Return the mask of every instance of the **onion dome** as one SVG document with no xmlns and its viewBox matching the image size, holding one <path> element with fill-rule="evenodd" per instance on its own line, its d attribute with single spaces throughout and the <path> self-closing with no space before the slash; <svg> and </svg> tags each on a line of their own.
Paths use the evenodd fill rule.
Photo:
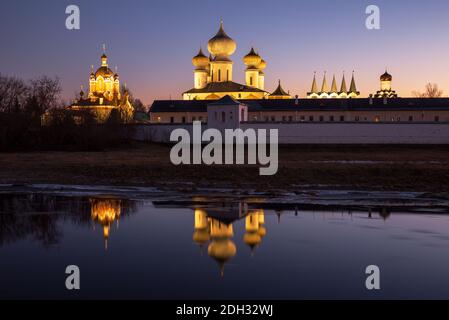
<svg viewBox="0 0 449 320">
<path fill-rule="evenodd" d="M 201 48 L 200 48 L 199 52 L 192 60 L 192 64 L 198 69 L 206 69 L 208 66 L 210 62 L 210 59 L 204 55 L 204 54 Z"/>
<path fill-rule="evenodd" d="M 114 73 L 111 69 L 106 66 L 102 66 L 96 71 L 95 76 L 95 77 L 99 77 L 100 76 L 104 78 L 104 79 L 114 77 L 115 74 Z"/>
<path fill-rule="evenodd" d="M 114 72 L 108 67 L 108 63 L 107 62 L 108 58 L 105 53 L 101 57 L 102 66 L 96 71 L 95 76 L 97 78 L 100 76 L 104 78 L 104 79 L 114 77 Z"/>
<path fill-rule="evenodd" d="M 258 66 L 258 69 L 263 70 L 266 68 L 267 64 L 265 60 L 263 59 L 261 59 L 261 61 Z"/>
<path fill-rule="evenodd" d="M 383 81 L 392 81 L 392 76 L 386 71 L 385 73 L 381 75 L 380 80 Z"/>
<path fill-rule="evenodd" d="M 253 67 L 258 67 L 261 63 L 262 60 L 260 56 L 255 52 L 254 48 L 251 48 L 250 52 L 243 58 L 243 61 L 246 66 L 250 68 Z"/>
<path fill-rule="evenodd" d="M 289 96 L 289 94 L 283 89 L 281 85 L 281 81 L 279 80 L 278 86 L 276 90 L 270 95 L 273 96 Z"/>
<path fill-rule="evenodd" d="M 225 58 L 233 54 L 236 50 L 237 46 L 235 41 L 227 35 L 224 30 L 223 23 L 221 20 L 220 27 L 218 32 L 214 37 L 209 40 L 208 45 L 208 49 L 211 54 L 217 58 Z"/>
</svg>

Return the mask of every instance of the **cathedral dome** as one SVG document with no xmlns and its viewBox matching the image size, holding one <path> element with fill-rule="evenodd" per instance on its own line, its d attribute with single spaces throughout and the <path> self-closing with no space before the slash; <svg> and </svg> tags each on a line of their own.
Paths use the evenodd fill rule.
<svg viewBox="0 0 449 320">
<path fill-rule="evenodd" d="M 258 67 L 260 70 L 264 70 L 266 68 L 267 64 L 265 60 L 263 59 L 261 59 L 261 61 Z"/>
<path fill-rule="evenodd" d="M 219 58 L 222 57 L 227 57 L 233 54 L 236 50 L 237 46 L 235 41 L 226 34 L 223 27 L 223 22 L 221 22 L 219 31 L 213 38 L 209 40 L 208 45 L 208 49 L 210 53 L 214 56 Z"/>
<path fill-rule="evenodd" d="M 114 73 L 111 69 L 106 66 L 102 66 L 96 71 L 95 76 L 97 79 L 100 76 L 104 78 L 104 79 L 114 77 L 115 74 Z"/>
<path fill-rule="evenodd" d="M 208 66 L 210 62 L 210 59 L 204 55 L 204 54 L 201 48 L 198 54 L 192 59 L 192 64 L 198 69 L 206 69 Z"/>
<path fill-rule="evenodd" d="M 380 80 L 383 81 L 392 81 L 392 76 L 386 71 L 382 76 L 381 74 Z"/>
<path fill-rule="evenodd" d="M 257 67 L 261 64 L 262 60 L 260 56 L 254 51 L 254 48 L 251 48 L 250 52 L 243 58 L 243 62 L 244 62 L 246 66 L 251 67 Z"/>
</svg>

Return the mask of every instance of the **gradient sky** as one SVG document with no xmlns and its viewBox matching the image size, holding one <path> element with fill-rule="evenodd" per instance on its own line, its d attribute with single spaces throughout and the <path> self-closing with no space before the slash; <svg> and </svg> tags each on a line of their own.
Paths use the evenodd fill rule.
<svg viewBox="0 0 449 320">
<path fill-rule="evenodd" d="M 284 89 L 303 98 L 310 87 L 314 69 L 318 72 L 320 82 L 324 69 L 331 76 L 336 73 L 340 82 L 342 70 L 346 70 L 349 79 L 351 70 L 355 70 L 358 88 L 364 97 L 379 89 L 379 76 L 387 68 L 394 78 L 394 87 L 402 97 L 411 96 L 412 90 L 422 90 L 427 82 L 435 82 L 445 91 L 445 95 L 449 95 L 449 0 L 307 0 L 261 0 L 257 1 L 235 0 L 108 0 L 69 0 L 0 0 L 0 73 L 27 79 L 41 75 L 57 76 L 61 78 L 65 99 L 72 99 L 82 83 L 87 88 L 90 65 L 99 66 L 102 44 L 106 43 L 111 68 L 117 65 L 122 82 L 126 82 L 131 90 L 148 105 L 155 99 L 181 98 L 181 93 L 193 86 L 193 68 L 191 60 L 201 46 L 206 49 L 208 40 L 217 32 L 220 18 L 224 20 L 226 32 L 237 42 L 238 50 L 232 57 L 235 63 L 234 81 L 244 83 L 244 66 L 241 60 L 253 44 L 268 63 L 266 71 L 266 90 L 275 90 L 278 79 L 282 79 Z M 70 31 L 65 28 L 65 7 L 71 4 L 79 5 L 81 12 L 81 31 Z M 381 30 L 372 31 L 365 28 L 365 8 L 370 4 L 377 4 L 381 10 Z"/>
</svg>

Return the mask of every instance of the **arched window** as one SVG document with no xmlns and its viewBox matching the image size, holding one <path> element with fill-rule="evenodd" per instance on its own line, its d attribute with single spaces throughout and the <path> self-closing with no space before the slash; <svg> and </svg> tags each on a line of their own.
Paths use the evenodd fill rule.
<svg viewBox="0 0 449 320">
<path fill-rule="evenodd" d="M 218 70 L 218 80 L 220 83 L 221 79 L 221 70 Z"/>
</svg>

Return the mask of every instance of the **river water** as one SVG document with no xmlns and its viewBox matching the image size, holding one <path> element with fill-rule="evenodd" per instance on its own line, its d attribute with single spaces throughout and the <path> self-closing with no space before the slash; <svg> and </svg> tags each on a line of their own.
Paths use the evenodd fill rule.
<svg viewBox="0 0 449 320">
<path fill-rule="evenodd" d="M 199 190 L 192 194 L 141 188 L 42 186 L 1 186 L 0 191 L 0 298 L 55 299 L 312 299 L 449 298 L 449 217 L 448 200 L 417 193 L 396 193 L 313 190 L 286 194 L 234 193 L 228 190 Z M 80 271 L 80 290 L 70 292 L 65 286 L 68 265 L 77 265 Z M 380 290 L 368 291 L 364 283 L 368 276 L 365 271 L 370 264 L 380 268 Z"/>
</svg>

